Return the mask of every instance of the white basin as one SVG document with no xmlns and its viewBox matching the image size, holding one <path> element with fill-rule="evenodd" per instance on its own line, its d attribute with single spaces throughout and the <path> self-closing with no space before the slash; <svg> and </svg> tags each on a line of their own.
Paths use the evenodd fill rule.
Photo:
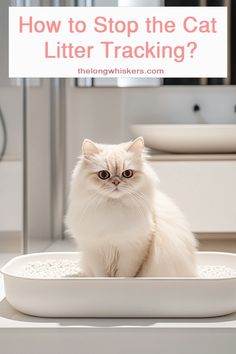
<svg viewBox="0 0 236 354">
<path fill-rule="evenodd" d="M 231 153 L 236 152 L 236 124 L 174 124 L 140 124 L 136 125 L 132 125 L 132 131 L 134 136 L 143 136 L 147 147 L 166 152 L 181 153 Z"/>
</svg>

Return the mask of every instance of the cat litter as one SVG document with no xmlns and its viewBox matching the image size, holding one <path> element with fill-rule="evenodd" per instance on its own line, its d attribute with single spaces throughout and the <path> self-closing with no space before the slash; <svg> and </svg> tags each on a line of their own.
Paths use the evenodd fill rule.
<svg viewBox="0 0 236 354">
<path fill-rule="evenodd" d="M 223 278 L 236 277 L 236 271 L 231 268 L 227 267 L 223 265 L 199 265 L 198 268 L 198 273 L 201 278 Z"/>
<path fill-rule="evenodd" d="M 59 260 L 48 260 L 44 262 L 41 261 L 31 262 L 25 265 L 23 269 L 17 275 L 32 278 L 52 278 L 75 277 L 79 277 L 80 272 L 79 261 L 74 261 L 63 259 Z"/>
<path fill-rule="evenodd" d="M 75 277 L 79 277 L 80 271 L 79 261 L 72 261 L 64 259 L 59 260 L 48 260 L 44 262 L 37 261 L 26 264 L 22 270 L 18 274 L 18 275 L 31 278 L 52 278 Z M 231 268 L 227 267 L 223 265 L 198 265 L 198 274 L 200 278 L 221 278 L 236 277 L 236 271 Z"/>
</svg>

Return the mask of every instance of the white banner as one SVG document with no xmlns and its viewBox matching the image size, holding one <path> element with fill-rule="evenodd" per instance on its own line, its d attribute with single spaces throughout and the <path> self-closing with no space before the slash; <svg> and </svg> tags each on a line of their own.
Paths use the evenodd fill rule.
<svg viewBox="0 0 236 354">
<path fill-rule="evenodd" d="M 168 77 L 227 77 L 227 7 L 221 7 L 9 7 L 9 78 L 24 77 L 135 77 L 139 78 Z"/>
</svg>

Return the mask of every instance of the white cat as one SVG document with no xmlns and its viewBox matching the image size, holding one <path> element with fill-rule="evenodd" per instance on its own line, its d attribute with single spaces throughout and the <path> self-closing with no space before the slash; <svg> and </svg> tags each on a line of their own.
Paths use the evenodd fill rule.
<svg viewBox="0 0 236 354">
<path fill-rule="evenodd" d="M 183 215 L 170 199 L 158 190 L 157 184 L 158 180 L 156 174 L 143 156 L 144 143 L 143 138 L 139 137 L 132 142 L 124 143 L 117 145 L 101 145 L 85 139 L 82 149 L 83 153 L 73 173 L 68 211 L 66 217 L 66 223 L 69 233 L 78 240 L 80 251 L 82 251 L 82 268 L 85 276 L 106 277 L 121 277 L 196 276 L 196 264 L 195 260 L 196 242 Z"/>
</svg>

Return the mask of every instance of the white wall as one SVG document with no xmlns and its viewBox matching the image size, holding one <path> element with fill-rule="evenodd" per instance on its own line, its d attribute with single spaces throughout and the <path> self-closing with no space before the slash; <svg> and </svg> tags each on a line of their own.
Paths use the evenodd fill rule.
<svg viewBox="0 0 236 354">
<path fill-rule="evenodd" d="M 77 88 L 71 87 L 68 80 L 67 87 L 67 171 L 67 180 L 76 161 L 76 157 L 80 154 L 81 144 L 84 138 L 88 138 L 93 139 L 98 142 L 111 143 L 116 143 L 131 138 L 130 125 L 134 123 L 197 123 L 197 118 L 191 109 L 195 103 L 201 105 L 201 113 L 204 119 L 208 123 L 236 123 L 236 114 L 234 110 L 236 103 L 236 87 L 231 86 L 219 87 L 202 87 L 192 86 L 179 87 L 141 88 Z"/>
<path fill-rule="evenodd" d="M 69 181 L 71 172 L 76 162 L 77 157 L 81 151 L 81 145 L 84 138 L 89 138 L 98 142 L 117 143 L 123 140 L 125 136 L 124 117 L 124 105 L 123 90 L 115 88 L 111 89 L 107 88 L 94 88 L 90 89 L 76 88 L 71 87 L 68 81 L 66 96 L 66 115 L 67 119 L 66 134 L 66 144 L 67 148 L 66 155 L 67 164 L 66 173 L 67 181 Z"/>
<path fill-rule="evenodd" d="M 219 87 L 196 87 L 198 86 L 173 87 L 167 86 L 154 89 L 126 89 L 125 102 L 124 101 L 125 121 L 128 133 L 130 124 L 135 123 L 174 123 L 178 124 L 183 123 L 198 123 L 196 114 L 192 110 L 193 104 L 199 104 L 201 108 L 201 115 L 205 122 L 210 123 L 236 123 L 236 114 L 234 110 L 236 105 L 236 87 L 231 86 Z"/>
<path fill-rule="evenodd" d="M 2 0 L 0 4 L 0 106 L 5 119 L 7 131 L 7 147 L 4 159 L 0 164 L 0 242 L 3 238 L 3 232 L 10 231 L 11 239 L 13 235 L 11 231 L 21 230 L 22 226 L 22 146 L 22 134 L 23 100 L 22 89 L 21 87 L 11 86 L 11 81 L 8 77 L 8 14 L 9 0 Z M 2 148 L 3 136 L 1 123 L 0 126 L 0 149 Z"/>
<path fill-rule="evenodd" d="M 3 231 L 18 231 L 22 230 L 22 188 L 23 184 L 22 177 L 22 161 L 5 161 L 0 163 L 0 234 L 2 230 Z"/>
<path fill-rule="evenodd" d="M 12 160 L 17 161 L 22 158 L 22 127 L 23 105 L 22 106 L 23 99 L 22 88 L 18 87 L 0 87 L 0 106 L 2 110 L 5 119 L 7 130 L 7 146 L 6 153 L 4 157 L 5 160 Z M 2 128 L 0 124 L 0 148 L 2 145 Z"/>
<path fill-rule="evenodd" d="M 23 185 L 22 176 L 22 127 L 23 107 L 22 103 L 23 101 L 22 88 L 18 87 L 9 87 L 0 87 L 0 104 L 5 120 L 7 131 L 7 149 L 3 160 L 0 164 L 0 231 L 16 231 L 22 229 L 22 183 Z M 0 125 L 0 149 L 2 146 L 2 141 L 3 137 L 1 123 Z"/>
<path fill-rule="evenodd" d="M 194 104 L 200 105 L 202 117 L 207 123 L 236 123 L 235 107 L 236 103 L 236 87 L 172 87 L 150 88 L 101 88 L 80 89 L 67 86 L 67 194 L 71 172 L 76 162 L 76 157 L 80 154 L 81 144 L 84 138 L 90 138 L 98 142 L 113 143 L 124 141 L 132 137 L 130 129 L 132 123 L 197 123 L 197 118 L 192 109 Z M 161 189 L 171 196 L 182 209 L 190 222 L 193 232 L 235 232 L 235 190 L 234 186 L 235 174 L 235 161 L 199 162 L 157 162 L 157 171 L 161 180 Z M 211 180 L 218 170 L 218 186 L 215 179 Z M 180 186 L 176 181 L 180 180 Z M 198 174 L 202 178 L 197 178 Z"/>
</svg>

